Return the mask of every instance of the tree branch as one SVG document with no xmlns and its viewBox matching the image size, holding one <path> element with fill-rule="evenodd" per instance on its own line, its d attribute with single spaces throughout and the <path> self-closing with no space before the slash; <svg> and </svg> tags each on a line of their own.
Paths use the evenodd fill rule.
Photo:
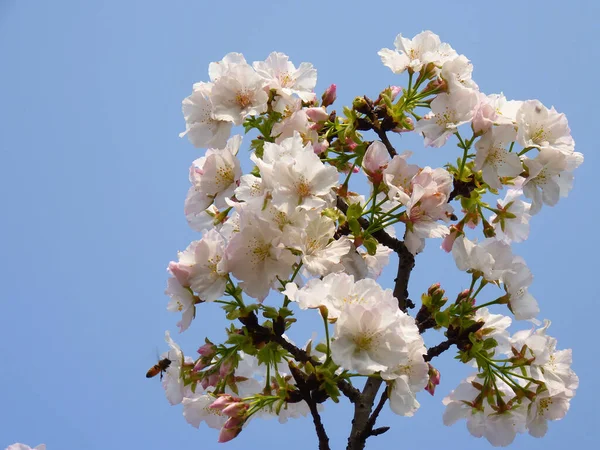
<svg viewBox="0 0 600 450">
<path fill-rule="evenodd" d="M 308 399 L 305 399 L 309 407 L 312 416 L 316 431 L 319 441 L 319 450 L 330 450 L 329 443 L 329 439 L 327 435 L 317 408 L 316 403 L 308 392 Z"/>
<path fill-rule="evenodd" d="M 460 349 L 464 349 L 463 347 L 470 344 L 469 337 L 470 333 L 475 332 L 482 328 L 485 322 L 477 322 L 459 333 L 455 336 L 451 336 L 446 340 L 435 346 L 429 348 L 426 355 L 424 355 L 424 360 L 428 362 L 435 357 L 438 356 L 447 350 L 453 345 L 456 344 Z"/>
<path fill-rule="evenodd" d="M 277 334 L 272 330 L 259 324 L 256 313 L 252 312 L 246 316 L 238 318 L 253 336 L 266 342 L 275 342 L 290 353 L 296 361 L 304 363 L 309 362 L 314 366 L 318 366 L 322 363 L 313 358 L 304 350 L 287 341 L 283 336 Z M 337 385 L 341 392 L 353 403 L 357 401 L 361 392 L 346 380 L 339 380 Z"/>
<path fill-rule="evenodd" d="M 370 436 L 378 435 L 388 430 L 377 432 L 379 433 L 375 434 L 373 428 L 378 417 L 384 405 L 388 398 L 388 386 L 386 386 L 383 391 L 377 406 L 369 418 L 367 422 L 366 427 L 364 431 L 364 438 L 366 439 Z"/>
<path fill-rule="evenodd" d="M 375 421 L 379 413 L 371 415 L 376 395 L 382 383 L 381 379 L 369 378 L 366 383 L 364 388 L 357 401 L 354 402 L 355 410 L 352 427 L 348 441 L 347 450 L 364 450 L 367 437 L 381 434 L 387 430 L 379 429 L 377 433 L 372 432 Z M 391 236 L 382 229 L 372 234 L 378 242 L 391 248 L 398 256 L 399 260 L 398 269 L 393 292 L 398 301 L 399 308 L 405 312 L 408 306 L 413 305 L 408 296 L 408 285 L 411 272 L 415 264 L 415 259 L 403 242 Z M 339 196 L 336 203 L 339 208 L 345 215 L 349 207 Z M 363 229 L 368 229 L 370 223 L 365 219 L 359 217 L 358 221 Z"/>
</svg>

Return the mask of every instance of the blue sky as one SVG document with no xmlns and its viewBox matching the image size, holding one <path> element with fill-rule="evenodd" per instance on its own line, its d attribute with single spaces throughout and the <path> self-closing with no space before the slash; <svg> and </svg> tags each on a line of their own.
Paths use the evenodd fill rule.
<svg viewBox="0 0 600 450">
<path fill-rule="evenodd" d="M 547 437 L 540 440 L 524 435 L 517 436 L 513 449 L 562 449 L 574 443 L 583 448 L 598 442 L 598 338 L 593 317 L 597 303 L 597 240 L 592 232 L 600 211 L 595 200 L 598 161 L 595 119 L 600 7 L 597 2 L 519 1 L 487 2 L 329 2 L 308 0 L 203 2 L 199 1 L 34 1 L 0 0 L 0 196 L 2 208 L 0 243 L 1 264 L 0 355 L 4 361 L 0 376 L 0 449 L 17 440 L 32 445 L 45 442 L 50 450 L 218 448 L 216 431 L 202 427 L 198 431 L 185 423 L 179 406 L 169 406 L 157 379 L 145 380 L 144 373 L 155 362 L 157 350 L 164 351 L 163 332 L 169 328 L 190 354 L 206 336 L 218 339 L 225 325 L 218 308 L 204 308 L 184 336 L 176 336 L 176 317 L 165 310 L 166 264 L 196 236 L 187 226 L 182 212 L 189 163 L 201 154 L 177 134 L 185 128 L 179 105 L 195 81 L 207 80 L 207 64 L 232 51 L 242 52 L 249 61 L 264 59 L 273 49 L 287 53 L 296 64 L 308 60 L 318 68 L 318 92 L 333 82 L 338 84 L 338 109 L 357 95 L 374 95 L 387 85 L 406 82 L 382 66 L 376 53 L 381 47 L 392 47 L 396 33 L 410 36 L 429 28 L 474 62 L 474 78 L 485 93 L 502 92 L 511 99 L 537 98 L 567 114 L 577 148 L 586 157 L 569 198 L 535 216 L 530 240 L 514 249 L 525 258 L 536 277 L 532 289 L 562 348 L 572 347 L 581 386 L 565 420 L 551 424 Z M 470 371 L 445 354 L 434 362 L 443 373 L 436 397 L 420 394 L 422 408 L 414 418 L 398 418 L 386 409 L 379 424 L 393 426 L 388 433 L 371 441 L 371 448 L 415 448 L 419 446 L 486 449 L 489 443 L 470 437 L 463 422 L 452 427 L 443 427 L 441 399 Z M 266 438 L 265 448 L 317 448 L 311 421 L 304 419 L 283 424 L 255 421 L 227 449 L 256 448 Z M 418 259 L 410 290 L 414 299 L 436 280 L 454 294 L 469 282 L 433 241 Z M 344 448 L 352 413 L 347 403 L 328 407 L 323 418 L 335 448 Z M 420 140 L 394 140 L 398 150 L 412 149 L 418 163 L 432 165 L 455 159 L 455 148 L 424 149 Z M 294 336 L 300 343 L 310 336 L 310 329 L 300 327 Z M 434 343 L 442 337 L 433 335 L 426 338 Z M 381 283 L 392 286 L 389 275 Z"/>
</svg>

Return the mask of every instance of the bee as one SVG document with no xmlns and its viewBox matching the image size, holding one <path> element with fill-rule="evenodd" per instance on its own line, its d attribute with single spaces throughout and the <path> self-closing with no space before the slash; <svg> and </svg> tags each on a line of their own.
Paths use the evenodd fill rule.
<svg viewBox="0 0 600 450">
<path fill-rule="evenodd" d="M 151 378 L 154 377 L 160 373 L 160 378 L 162 381 L 163 373 L 170 366 L 171 362 L 168 358 L 166 358 L 159 360 L 156 364 L 147 371 L 146 376 L 147 378 Z"/>
</svg>

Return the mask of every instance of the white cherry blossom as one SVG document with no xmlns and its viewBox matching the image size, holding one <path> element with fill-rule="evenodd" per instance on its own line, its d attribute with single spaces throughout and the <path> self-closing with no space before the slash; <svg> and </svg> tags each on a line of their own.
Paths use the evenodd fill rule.
<svg viewBox="0 0 600 450">
<path fill-rule="evenodd" d="M 518 154 L 507 151 L 507 146 L 514 142 L 516 137 L 516 131 L 513 125 L 494 126 L 478 140 L 475 145 L 477 152 L 475 160 L 475 170 L 481 170 L 484 181 L 492 188 L 498 190 L 502 188 L 502 178 L 506 177 L 513 178 L 520 174 L 523 170 L 523 168 Z"/>
<path fill-rule="evenodd" d="M 225 199 L 232 196 L 241 175 L 240 163 L 236 155 L 242 140 L 241 136 L 235 135 L 227 141 L 225 148 L 221 149 L 208 149 L 204 156 L 194 161 L 190 169 L 189 179 L 192 184 L 186 200 L 186 208 L 188 212 L 205 210 L 213 202 L 217 208 L 222 208 L 227 206 Z"/>
<path fill-rule="evenodd" d="M 564 392 L 560 392 L 552 397 L 547 390 L 540 393 L 538 393 L 534 401 L 529 404 L 527 416 L 527 427 L 529 434 L 535 437 L 542 437 L 546 434 L 548 427 L 547 422 L 564 418 L 569 409 L 571 396 Z"/>
<path fill-rule="evenodd" d="M 179 137 L 187 136 L 190 141 L 195 147 L 216 148 L 221 148 L 225 146 L 226 142 L 230 135 L 232 125 L 230 122 L 216 119 L 213 112 L 213 107 L 210 96 L 212 89 L 212 83 L 198 83 L 197 87 L 190 96 L 186 97 L 182 102 L 182 110 L 186 123 L 186 131 L 181 133 Z"/>
<path fill-rule="evenodd" d="M 229 418 L 218 409 L 210 408 L 210 405 L 215 401 L 216 397 L 209 394 L 194 394 L 190 397 L 184 398 L 182 402 L 183 406 L 183 416 L 188 423 L 198 429 L 201 423 L 204 422 L 209 428 L 220 429 Z"/>
<path fill-rule="evenodd" d="M 530 100 L 523 103 L 517 113 L 517 117 L 518 133 L 517 138 L 519 142 L 524 148 L 533 147 L 541 149 L 554 149 L 566 154 L 572 153 L 575 145 L 569 129 L 567 120 L 564 114 L 559 114 L 554 108 L 548 109 L 542 103 L 537 100 Z"/>
<path fill-rule="evenodd" d="M 268 295 L 271 286 L 276 279 L 285 279 L 292 273 L 292 266 L 297 258 L 281 244 L 282 233 L 263 219 L 251 213 L 242 216 L 242 225 L 239 232 L 233 234 L 226 249 L 226 257 L 228 261 L 228 268 L 235 277 L 241 281 L 240 285 L 246 294 L 261 301 Z"/>
<path fill-rule="evenodd" d="M 420 71 L 425 64 L 433 63 L 441 67 L 443 63 L 456 57 L 456 53 L 447 43 L 441 43 L 439 36 L 429 31 L 423 31 L 411 39 L 404 38 L 401 34 L 397 36 L 394 43 L 396 50 L 384 48 L 378 52 L 385 66 L 389 67 L 394 73 L 399 74 L 408 69 L 415 72 Z"/>
<path fill-rule="evenodd" d="M 452 92 L 439 94 L 431 103 L 431 112 L 421 119 L 415 125 L 414 131 L 418 133 L 422 133 L 425 139 L 425 146 L 440 147 L 445 144 L 450 135 L 454 134 L 459 126 L 472 120 L 474 114 L 475 108 L 478 104 L 479 100 L 478 92 L 470 89 L 460 89 Z"/>
<path fill-rule="evenodd" d="M 275 89 L 281 97 L 288 98 L 295 94 L 305 102 L 309 102 L 315 99 L 316 95 L 313 91 L 315 87 L 317 79 L 317 72 L 310 63 L 302 62 L 297 69 L 285 54 L 277 52 L 272 52 L 264 62 L 254 62 L 253 67 L 260 76 L 264 78 L 269 89 Z"/>
<path fill-rule="evenodd" d="M 463 55 L 456 56 L 457 57 L 447 61 L 443 64 L 441 72 L 441 77 L 447 82 L 449 91 L 451 92 L 455 90 L 465 89 L 471 89 L 478 90 L 478 86 L 472 79 L 472 75 L 473 67 L 470 61 Z"/>
<path fill-rule="evenodd" d="M 210 97 L 214 108 L 214 117 L 220 120 L 233 122 L 236 125 L 241 125 L 245 117 L 249 115 L 256 115 L 266 111 L 267 105 L 268 95 L 264 88 L 266 82 L 248 64 L 237 64 L 227 68 L 227 69 L 214 83 Z"/>
</svg>

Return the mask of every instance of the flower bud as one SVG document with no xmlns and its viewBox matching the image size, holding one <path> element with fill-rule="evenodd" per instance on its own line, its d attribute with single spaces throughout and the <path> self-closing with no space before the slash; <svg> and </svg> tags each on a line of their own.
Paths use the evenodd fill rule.
<svg viewBox="0 0 600 450">
<path fill-rule="evenodd" d="M 219 375 L 224 378 L 232 372 L 232 365 L 230 361 L 227 361 L 223 363 L 222 362 L 219 368 Z"/>
<path fill-rule="evenodd" d="M 236 417 L 230 417 L 225 423 L 221 429 L 218 440 L 219 443 L 227 442 L 235 438 L 241 432 L 243 423 L 246 421 Z"/>
<path fill-rule="evenodd" d="M 428 362 L 429 370 L 429 379 L 427 385 L 424 389 L 428 392 L 433 396 L 434 395 L 436 386 L 439 385 L 441 376 L 440 377 L 440 372 L 436 369 L 430 364 Z"/>
<path fill-rule="evenodd" d="M 314 153 L 318 155 L 324 153 L 328 149 L 330 145 L 328 141 L 326 139 L 324 140 L 313 144 L 313 149 Z"/>
<path fill-rule="evenodd" d="M 336 99 L 337 95 L 337 89 L 336 84 L 331 84 L 326 90 L 322 96 L 322 105 L 323 107 L 327 107 L 334 103 Z"/>
<path fill-rule="evenodd" d="M 221 411 L 224 414 L 229 417 L 243 417 L 249 406 L 245 402 L 238 401 L 239 402 L 234 402 L 224 407 Z"/>
<path fill-rule="evenodd" d="M 383 170 L 388 166 L 389 160 L 389 154 L 384 144 L 379 141 L 374 141 L 367 149 L 363 161 L 362 166 L 365 172 L 373 184 L 373 185 L 378 186 L 383 180 Z"/>
<path fill-rule="evenodd" d="M 463 302 L 469 299 L 471 291 L 468 289 L 466 289 L 464 290 L 458 294 L 456 299 L 455 304 L 458 304 Z"/>
<path fill-rule="evenodd" d="M 211 358 L 216 354 L 216 346 L 211 342 L 207 342 L 207 343 L 200 347 L 197 351 L 202 357 Z"/>
<path fill-rule="evenodd" d="M 329 115 L 323 107 L 316 107 L 312 108 L 306 108 L 305 112 L 307 116 L 311 121 L 316 123 L 320 122 L 324 122 L 328 120 L 329 119 Z"/>
</svg>

